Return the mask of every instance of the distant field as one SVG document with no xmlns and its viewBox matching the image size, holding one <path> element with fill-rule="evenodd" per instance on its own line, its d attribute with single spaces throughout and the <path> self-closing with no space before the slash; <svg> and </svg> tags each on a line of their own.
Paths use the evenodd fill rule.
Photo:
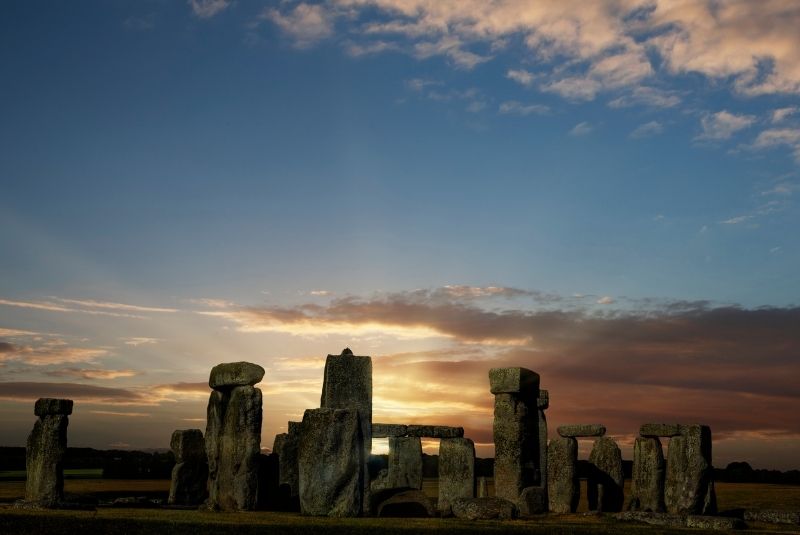
<svg viewBox="0 0 800 535">
<path fill-rule="evenodd" d="M 93 469 L 64 469 L 64 479 L 97 479 L 102 478 L 103 472 L 103 468 L 97 468 Z M 0 471 L 0 481 L 17 480 L 24 480 L 26 476 L 26 470 L 10 470 L 8 471 Z"/>
</svg>

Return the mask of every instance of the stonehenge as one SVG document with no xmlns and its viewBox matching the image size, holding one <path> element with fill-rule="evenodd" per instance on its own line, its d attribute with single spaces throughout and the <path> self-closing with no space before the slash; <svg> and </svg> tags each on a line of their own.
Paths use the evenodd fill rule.
<svg viewBox="0 0 800 535">
<path fill-rule="evenodd" d="M 559 437 L 552 438 L 548 445 L 548 461 L 547 490 L 549 511 L 557 513 L 567 513 L 576 511 L 580 495 L 580 490 L 577 472 L 577 462 L 578 448 L 577 439 L 573 437 Z"/>
<path fill-rule="evenodd" d="M 449 515 L 452 511 L 453 504 L 458 500 L 464 498 L 473 498 L 475 494 L 475 452 L 473 440 L 464 438 L 447 438 L 441 440 L 439 451 L 439 488 L 438 509 L 443 516 Z"/>
<path fill-rule="evenodd" d="M 302 422 L 289 421 L 287 427 L 289 432 L 276 435 L 273 446 L 273 452 L 278 455 L 279 470 L 279 486 L 283 488 L 289 497 L 295 497 L 299 495 L 298 454 L 298 448 Z"/>
<path fill-rule="evenodd" d="M 211 370 L 209 384 L 213 390 L 208 401 L 205 445 L 208 461 L 208 495 L 207 505 L 209 509 L 229 511 L 254 509 L 257 501 L 258 483 L 258 466 L 260 451 L 262 416 L 262 391 L 254 387 L 263 378 L 265 371 L 261 366 L 245 362 L 219 364 Z"/>
<path fill-rule="evenodd" d="M 26 469 L 25 502 L 32 505 L 48 508 L 56 507 L 64 500 L 63 461 L 67 446 L 67 430 L 69 417 L 73 408 L 73 401 L 66 399 L 40 398 L 35 402 L 34 413 L 38 418 L 27 440 L 26 449 Z"/>
<path fill-rule="evenodd" d="M 186 430 L 177 430 L 173 432 L 170 444 L 176 463 L 172 470 L 170 490 L 168 500 L 169 505 L 196 505 L 202 503 L 206 497 L 206 488 L 208 476 L 208 465 L 204 439 L 202 431 L 198 429 L 190 429 Z"/>
<path fill-rule="evenodd" d="M 589 458 L 590 470 L 587 482 L 587 495 L 589 510 L 603 512 L 620 512 L 623 506 L 624 478 L 621 450 L 615 441 L 608 437 L 600 437 L 595 442 Z"/>
</svg>

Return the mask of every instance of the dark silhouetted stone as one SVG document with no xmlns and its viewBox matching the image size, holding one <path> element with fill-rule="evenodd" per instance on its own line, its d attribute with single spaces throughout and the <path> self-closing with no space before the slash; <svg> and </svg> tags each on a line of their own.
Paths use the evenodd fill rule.
<svg viewBox="0 0 800 535">
<path fill-rule="evenodd" d="M 204 437 L 201 430 L 197 429 L 188 430 L 177 430 L 173 432 L 170 445 L 175 457 L 176 463 L 172 470 L 170 490 L 168 500 L 169 505 L 199 505 L 206 499 L 206 491 L 208 476 L 208 468 Z"/>
<path fill-rule="evenodd" d="M 656 438 L 661 437 L 671 437 L 680 435 L 680 424 L 651 423 L 649 424 L 644 424 L 640 427 L 639 434 L 643 437 L 652 437 Z"/>
<path fill-rule="evenodd" d="M 628 503 L 628 509 L 634 511 L 665 512 L 664 499 L 665 463 L 662 447 L 658 438 L 637 437 L 634 444 L 631 490 L 631 497 Z"/>
<path fill-rule="evenodd" d="M 546 488 L 535 486 L 537 487 L 526 487 L 521 493 L 517 503 L 518 508 L 521 516 L 528 516 L 542 514 L 548 512 L 548 500 Z"/>
<path fill-rule="evenodd" d="M 669 513 L 707 515 L 716 513 L 716 498 L 714 490 L 713 477 L 711 432 L 707 425 L 681 425 L 681 435 L 672 438 L 669 444 L 665 488 L 665 506 Z"/>
<path fill-rule="evenodd" d="M 208 507 L 213 510 L 252 510 L 256 506 L 258 485 L 258 464 L 259 460 L 262 416 L 262 394 L 259 389 L 248 385 L 233 387 L 224 391 L 214 390 L 210 395 L 207 413 L 207 424 L 205 440 L 209 472 L 208 486 L 209 490 Z"/>
<path fill-rule="evenodd" d="M 296 498 L 299 494 L 298 469 L 298 449 L 301 427 L 301 422 L 288 422 L 288 433 L 277 435 L 272 451 L 278 455 L 279 471 L 279 486 L 287 491 L 289 496 Z"/>
<path fill-rule="evenodd" d="M 448 438 L 440 440 L 439 457 L 439 494 L 438 507 L 440 512 L 445 516 L 450 514 L 453 503 L 457 500 L 463 498 L 473 498 L 475 491 L 475 452 L 473 440 L 463 438 Z"/>
<path fill-rule="evenodd" d="M 624 478 L 621 453 L 620 449 L 614 440 L 608 437 L 601 437 L 595 441 L 594 445 L 589 457 L 590 469 L 587 485 L 587 496 L 590 511 L 613 512 L 618 512 L 622 510 L 624 496 L 623 492 Z"/>
<path fill-rule="evenodd" d="M 361 415 L 357 408 L 343 409 L 320 408 L 306 410 L 303 419 L 298 450 L 299 488 L 301 512 L 307 515 L 343 517 L 360 515 L 364 507 L 364 482 L 367 477 L 363 437 L 361 431 Z"/>
<path fill-rule="evenodd" d="M 36 507 L 55 507 L 63 503 L 63 460 L 67 447 L 68 414 L 72 408 L 72 401 L 47 398 L 42 398 L 36 402 L 35 411 L 39 417 L 35 423 L 32 431 L 28 437 L 26 447 L 26 472 L 25 501 L 28 505 Z"/>
<path fill-rule="evenodd" d="M 421 517 L 423 518 L 435 516 L 436 512 L 432 500 L 423 492 L 419 490 L 409 490 L 395 494 L 391 497 L 380 504 L 377 509 L 377 517 Z"/>
<path fill-rule="evenodd" d="M 516 518 L 517 514 L 515 504 L 502 498 L 492 497 L 484 498 L 463 498 L 455 500 L 452 505 L 452 514 L 458 518 L 472 520 L 510 520 Z"/>
<path fill-rule="evenodd" d="M 486 477 L 477 477 L 477 492 L 476 494 L 478 498 L 488 497 L 488 483 Z"/>
<path fill-rule="evenodd" d="M 34 414 L 39 417 L 47 415 L 68 415 L 72 414 L 73 406 L 73 401 L 68 399 L 44 398 L 39 398 L 35 403 Z"/>
<path fill-rule="evenodd" d="M 224 363 L 213 367 L 209 379 L 209 386 L 213 389 L 230 388 L 228 387 L 254 385 L 260 382 L 264 378 L 265 370 L 259 365 L 247 362 L 236 362 L 232 363 Z"/>
<path fill-rule="evenodd" d="M 388 424 L 374 423 L 372 426 L 372 437 L 375 438 L 400 437 L 406 435 L 408 426 L 401 424 Z"/>
<path fill-rule="evenodd" d="M 577 454 L 578 450 L 577 439 L 570 437 L 556 437 L 549 442 L 548 449 L 548 467 L 547 488 L 549 511 L 557 513 L 566 513 L 573 512 L 577 509 L 580 493 L 577 475 Z"/>
<path fill-rule="evenodd" d="M 603 425 L 597 424 L 574 424 L 572 425 L 563 425 L 558 427 L 557 430 L 558 434 L 562 437 L 600 437 L 605 435 L 606 429 Z"/>
<path fill-rule="evenodd" d="M 490 389 L 495 396 L 493 432 L 495 448 L 494 478 L 495 496 L 516 502 L 523 488 L 541 484 L 542 474 L 540 467 L 542 463 L 539 449 L 540 437 L 538 399 L 540 395 L 538 374 L 524 368 L 494 368 L 489 371 Z"/>
<path fill-rule="evenodd" d="M 449 438 L 459 438 L 464 436 L 464 429 L 460 427 L 440 426 L 430 425 L 408 425 L 406 435 L 413 437 L 440 438 L 438 439 Z"/>
</svg>

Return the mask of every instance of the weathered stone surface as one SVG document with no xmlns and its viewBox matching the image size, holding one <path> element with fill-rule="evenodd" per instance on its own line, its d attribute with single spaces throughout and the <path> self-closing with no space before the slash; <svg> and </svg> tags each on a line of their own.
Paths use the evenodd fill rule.
<svg viewBox="0 0 800 535">
<path fill-rule="evenodd" d="M 768 523 L 781 524 L 800 525 L 800 511 L 774 510 L 746 510 L 744 513 L 744 519 L 748 521 L 752 521 Z"/>
<path fill-rule="evenodd" d="M 746 527 L 744 523 L 741 519 L 735 518 L 716 516 L 694 515 L 688 515 L 686 518 L 686 527 L 691 528 L 717 530 L 724 530 L 743 529 Z"/>
<path fill-rule="evenodd" d="M 372 423 L 372 437 L 375 438 L 400 437 L 406 435 L 408 426 L 401 424 L 392 424 Z"/>
<path fill-rule="evenodd" d="M 458 518 L 473 520 L 489 520 L 493 519 L 504 520 L 510 520 L 516 518 L 517 512 L 514 503 L 504 499 L 495 497 L 488 497 L 484 498 L 461 498 L 454 501 L 452 505 L 452 514 Z"/>
<path fill-rule="evenodd" d="M 35 403 L 34 414 L 39 417 L 47 415 L 71 415 L 73 408 L 73 401 L 68 399 L 44 398 L 39 398 Z"/>
<path fill-rule="evenodd" d="M 421 441 L 419 437 L 390 437 L 389 441 L 388 472 L 392 487 L 407 487 L 413 489 L 422 489 L 422 452 Z"/>
<path fill-rule="evenodd" d="M 548 467 L 547 488 L 549 511 L 557 513 L 565 513 L 574 512 L 577 508 L 580 490 L 577 475 L 577 456 L 578 450 L 577 439 L 570 437 L 556 437 L 549 442 L 548 449 Z"/>
<path fill-rule="evenodd" d="M 364 509 L 364 487 L 367 476 L 363 437 L 361 430 L 361 414 L 357 408 L 341 409 L 322 408 L 305 410 L 298 448 L 299 487 L 301 513 L 306 515 L 342 517 L 359 515 Z"/>
<path fill-rule="evenodd" d="M 549 390 L 539 390 L 539 395 L 537 399 L 537 408 L 541 410 L 545 410 L 549 408 Z"/>
<path fill-rule="evenodd" d="M 440 512 L 445 516 L 451 513 L 452 506 L 455 501 L 462 498 L 473 498 L 475 491 L 475 452 L 473 440 L 464 438 L 448 438 L 440 440 L 439 457 L 439 492 L 438 507 Z"/>
<path fill-rule="evenodd" d="M 614 440 L 608 437 L 600 437 L 595 442 L 589 458 L 590 468 L 587 484 L 587 494 L 589 510 L 604 512 L 618 512 L 622 510 L 624 496 L 623 492 L 624 478 L 621 453 L 620 449 Z"/>
<path fill-rule="evenodd" d="M 234 362 L 232 363 L 224 363 L 214 366 L 210 374 L 209 385 L 212 389 L 218 389 L 239 386 L 255 385 L 261 381 L 266 371 L 259 365 L 247 362 Z"/>
<path fill-rule="evenodd" d="M 364 474 L 368 474 L 367 463 L 371 450 L 372 434 L 372 362 L 370 356 L 355 356 L 350 349 L 346 348 L 340 355 L 328 355 L 326 361 L 320 407 L 332 409 L 357 409 L 360 420 L 360 435 L 363 441 L 363 450 Z M 364 499 L 361 502 L 365 514 L 369 512 L 369 477 L 362 477 Z"/>
<path fill-rule="evenodd" d="M 205 442 L 209 471 L 208 486 L 209 490 L 208 507 L 215 510 L 251 510 L 255 507 L 257 496 L 262 414 L 262 394 L 260 390 L 249 385 L 237 386 L 225 391 L 215 390 L 210 395 L 207 413 L 207 423 Z"/>
<path fill-rule="evenodd" d="M 631 497 L 628 503 L 628 509 L 634 511 L 665 512 L 664 498 L 665 464 L 662 447 L 658 438 L 637 437 L 634 444 L 631 490 Z"/>
<path fill-rule="evenodd" d="M 616 519 L 623 521 L 629 521 L 645 523 L 651 525 L 661 526 L 673 528 L 686 527 L 686 515 L 675 515 L 667 513 L 648 512 L 636 511 L 620 512 L 612 516 Z"/>
<path fill-rule="evenodd" d="M 530 395 L 535 399 L 538 397 L 540 380 L 539 375 L 535 372 L 524 368 L 512 367 L 505 368 L 493 368 L 489 370 L 490 390 L 492 394 L 497 394 L 504 393 Z"/>
<path fill-rule="evenodd" d="M 408 490 L 396 494 L 381 503 L 377 509 L 377 517 L 433 517 L 436 513 L 433 501 L 423 492 L 419 490 Z"/>
<path fill-rule="evenodd" d="M 301 426 L 301 422 L 288 422 L 288 433 L 276 435 L 273 450 L 278 456 L 278 484 L 288 496 L 295 497 L 299 495 L 298 469 L 298 448 Z"/>
<path fill-rule="evenodd" d="M 461 427 L 456 427 L 432 425 L 408 425 L 406 435 L 413 437 L 437 438 L 441 439 L 448 438 L 459 438 L 464 436 L 464 429 Z"/>
<path fill-rule="evenodd" d="M 496 496 L 516 503 L 523 488 L 536 485 L 542 486 L 542 470 L 545 445 L 540 446 L 541 441 L 540 416 L 544 414 L 538 408 L 538 401 L 542 396 L 539 386 L 539 375 L 532 371 L 524 368 L 494 368 L 489 371 L 490 388 L 495 397 L 493 432 L 495 447 L 494 479 Z"/>
<path fill-rule="evenodd" d="M 640 427 L 639 434 L 643 437 L 671 437 L 680 435 L 680 424 L 651 423 L 649 424 L 644 424 Z"/>
<path fill-rule="evenodd" d="M 518 509 L 521 516 L 528 516 L 546 513 L 548 510 L 548 501 L 546 487 L 526 487 L 522 492 L 517 502 Z"/>
<path fill-rule="evenodd" d="M 477 480 L 477 489 L 476 496 L 480 498 L 488 497 L 488 482 L 486 477 L 478 477 Z"/>
<path fill-rule="evenodd" d="M 537 446 L 539 455 L 538 474 L 538 479 L 537 486 L 542 487 L 546 493 L 547 485 L 547 480 L 548 468 L 547 461 L 548 455 L 547 451 L 548 437 L 548 428 L 544 408 L 539 407 L 537 411 L 538 419 L 538 441 Z"/>
<path fill-rule="evenodd" d="M 63 460 L 67 447 L 67 438 L 68 416 L 64 414 L 54 414 L 44 413 L 35 422 L 34 427 L 27 440 L 26 451 L 26 469 L 27 475 L 25 491 L 25 499 L 27 503 L 42 507 L 54 507 L 63 501 Z M 64 402 L 68 401 L 71 409 L 72 400 L 53 400 Z M 65 407 L 66 403 L 57 403 L 58 406 Z M 50 406 L 50 402 L 46 402 L 42 405 Z"/>
<path fill-rule="evenodd" d="M 574 424 L 572 425 L 563 425 L 558 427 L 557 430 L 558 434 L 562 437 L 600 437 L 605 435 L 606 429 L 602 424 Z"/>
<path fill-rule="evenodd" d="M 665 488 L 665 504 L 667 511 L 671 513 L 708 515 L 716 513 L 716 499 L 713 482 L 711 430 L 707 425 L 681 425 L 681 435 L 672 438 L 669 444 Z"/>
<path fill-rule="evenodd" d="M 171 448 L 175 456 L 176 462 L 171 475 L 171 482 L 168 503 L 172 505 L 197 505 L 203 503 L 206 497 L 206 491 L 208 476 L 208 466 L 204 438 L 201 430 L 196 429 L 174 431 L 171 438 Z"/>
</svg>

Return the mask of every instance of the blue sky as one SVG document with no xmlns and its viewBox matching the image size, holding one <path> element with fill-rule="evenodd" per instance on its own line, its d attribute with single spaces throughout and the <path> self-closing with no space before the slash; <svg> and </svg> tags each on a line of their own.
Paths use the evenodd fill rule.
<svg viewBox="0 0 800 535">
<path fill-rule="evenodd" d="M 800 153 L 800 10 L 790 2 L 664 2 L 629 0 L 583 6 L 562 3 L 341 0 L 318 2 L 120 0 L 82 3 L 4 2 L 0 8 L 0 248 L 0 325 L 10 346 L 0 371 L 15 393 L 5 395 L 4 410 L 19 414 L 18 443 L 25 437 L 29 399 L 18 392 L 20 382 L 49 386 L 61 368 L 128 371 L 130 375 L 72 374 L 86 384 L 139 389 L 188 381 L 200 384 L 211 365 L 223 360 L 312 359 L 359 341 L 375 356 L 416 353 L 416 362 L 436 360 L 429 351 L 459 351 L 463 361 L 506 359 L 506 347 L 488 334 L 476 342 L 427 319 L 372 318 L 376 306 L 423 300 L 433 309 L 445 298 L 459 302 L 458 310 L 522 312 L 527 317 L 546 311 L 643 317 L 674 313 L 676 303 L 693 302 L 692 318 L 726 307 L 748 315 L 763 307 L 792 313 L 798 304 Z M 339 323 L 306 305 L 335 311 L 339 299 L 366 311 Z M 276 329 L 276 309 L 311 315 L 302 328 Z M 270 329 L 255 328 L 230 310 L 268 311 Z M 759 353 L 747 358 L 794 366 L 800 354 Z M 275 426 L 300 410 L 311 394 L 269 417 Z M 286 376 L 316 392 L 319 369 Z M 184 417 L 203 405 L 203 391 L 187 402 Z M 89 428 L 79 436 L 86 443 L 105 445 Z M 123 442 L 150 447 L 143 435 Z M 797 435 L 797 429 L 761 430 Z M 178 354 L 185 362 L 160 364 Z"/>
</svg>

